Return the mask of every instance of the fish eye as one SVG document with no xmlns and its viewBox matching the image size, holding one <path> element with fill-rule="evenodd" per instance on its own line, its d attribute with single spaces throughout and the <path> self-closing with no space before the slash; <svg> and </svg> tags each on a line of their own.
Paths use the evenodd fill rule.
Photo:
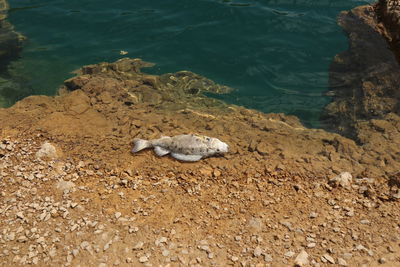
<svg viewBox="0 0 400 267">
<path fill-rule="evenodd" d="M 220 152 L 220 149 L 215 150 L 218 152 Z"/>
</svg>

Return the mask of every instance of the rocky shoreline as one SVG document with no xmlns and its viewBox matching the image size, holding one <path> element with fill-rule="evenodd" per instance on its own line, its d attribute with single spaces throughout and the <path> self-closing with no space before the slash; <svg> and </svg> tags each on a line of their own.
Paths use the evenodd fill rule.
<svg viewBox="0 0 400 267">
<path fill-rule="evenodd" d="M 400 33 L 399 29 L 400 9 L 400 0 L 380 0 L 374 7 L 377 15 L 378 21 L 383 26 L 382 35 L 386 38 L 390 45 L 392 50 L 396 55 L 398 61 L 400 62 Z"/>
<path fill-rule="evenodd" d="M 125 58 L 113 63 L 101 63 L 82 67 L 74 78 L 65 81 L 57 96 L 31 96 L 0 112 L 0 261 L 5 266 L 29 264 L 43 266 L 284 266 L 296 264 L 300 266 L 393 266 L 400 263 L 400 225 L 398 213 L 400 202 L 400 120 L 398 112 L 397 63 L 393 53 L 384 50 L 378 59 L 370 51 L 386 44 L 374 6 L 365 6 L 340 14 L 339 23 L 349 33 L 350 49 L 336 57 L 331 67 L 334 101 L 327 109 L 327 115 L 341 135 L 320 129 L 309 129 L 303 126 L 296 117 L 279 114 L 266 114 L 232 105 L 204 96 L 203 92 L 228 93 L 231 89 L 199 75 L 185 71 L 160 75 L 148 75 L 141 69 L 152 65 L 139 59 Z M 216 137 L 229 144 L 231 152 L 223 157 L 210 158 L 194 163 L 182 163 L 168 157 L 157 158 L 151 150 L 134 155 L 129 152 L 134 138 L 152 138 L 183 133 L 196 133 Z"/>
<path fill-rule="evenodd" d="M 15 31 L 13 25 L 6 20 L 9 7 L 6 0 L 0 0 L 0 60 L 2 68 L 8 65 L 8 63 L 16 58 L 21 50 L 24 38 L 21 34 Z"/>
<path fill-rule="evenodd" d="M 16 60 L 17 60 L 22 49 L 25 38 L 23 35 L 14 30 L 14 26 L 7 20 L 9 7 L 7 0 L 0 0 L 0 107 L 10 106 L 9 100 L 4 96 L 15 94 L 15 90 L 21 91 L 21 86 L 16 80 L 13 76 L 13 72 L 10 68 L 10 64 Z"/>
</svg>

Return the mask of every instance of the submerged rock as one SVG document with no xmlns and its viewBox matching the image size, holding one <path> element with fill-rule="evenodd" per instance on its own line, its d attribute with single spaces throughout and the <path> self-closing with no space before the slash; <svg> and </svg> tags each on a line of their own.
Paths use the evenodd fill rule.
<svg viewBox="0 0 400 267">
<path fill-rule="evenodd" d="M 8 11 L 8 4 L 6 0 L 0 0 L 0 62 L 4 62 L 5 60 L 9 60 L 13 58 L 16 58 L 22 47 L 22 41 L 25 39 L 22 35 L 14 31 L 14 27 L 6 20 Z M 7 65 L 6 63 L 3 67 Z"/>
<path fill-rule="evenodd" d="M 338 17 L 338 23 L 348 35 L 349 43 L 348 50 L 336 55 L 330 67 L 329 80 L 331 90 L 334 94 L 332 103 L 326 106 L 325 118 L 329 119 L 333 130 L 363 143 L 362 137 L 359 136 L 359 123 L 367 120 L 384 118 L 387 114 L 392 113 L 399 115 L 400 111 L 398 103 L 400 99 L 400 67 L 393 52 L 389 49 L 386 39 L 382 36 L 383 32 L 382 27 L 378 20 L 374 7 L 369 5 L 355 8 L 350 11 L 342 12 Z"/>
</svg>

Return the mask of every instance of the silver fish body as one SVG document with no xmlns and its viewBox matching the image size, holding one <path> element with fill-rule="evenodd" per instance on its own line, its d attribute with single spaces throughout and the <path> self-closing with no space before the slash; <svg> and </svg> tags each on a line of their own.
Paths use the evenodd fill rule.
<svg viewBox="0 0 400 267">
<path fill-rule="evenodd" d="M 165 136 L 158 139 L 150 140 L 138 139 L 134 140 L 134 146 L 131 152 L 135 153 L 147 148 L 153 147 L 158 156 L 163 156 L 168 154 L 177 159 L 183 161 L 197 161 L 205 157 L 207 157 L 228 152 L 229 148 L 227 144 L 219 140 L 219 139 L 206 136 L 190 134 L 186 134 L 182 135 L 179 135 L 172 137 Z"/>
</svg>

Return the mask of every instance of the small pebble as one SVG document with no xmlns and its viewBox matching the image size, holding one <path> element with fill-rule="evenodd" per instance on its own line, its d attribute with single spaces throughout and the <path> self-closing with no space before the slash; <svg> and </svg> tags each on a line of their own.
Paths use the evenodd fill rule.
<svg viewBox="0 0 400 267">
<path fill-rule="evenodd" d="M 260 247 L 256 247 L 253 252 L 253 256 L 256 257 L 257 257 L 261 256 L 262 252 L 262 249 Z"/>
<path fill-rule="evenodd" d="M 284 256 L 290 258 L 294 256 L 295 254 L 295 252 L 291 251 L 289 251 L 285 253 Z"/>
<path fill-rule="evenodd" d="M 386 258 L 382 257 L 380 258 L 379 258 L 378 262 L 381 264 L 383 264 L 387 262 Z"/>
<path fill-rule="evenodd" d="M 316 243 L 314 242 L 310 243 L 308 243 L 307 246 L 309 248 L 314 248 L 316 245 Z"/>
<path fill-rule="evenodd" d="M 304 250 L 302 250 L 295 259 L 295 266 L 300 266 L 298 267 L 307 266 L 309 263 L 308 256 L 309 256 L 307 252 Z"/>
<path fill-rule="evenodd" d="M 341 266 L 348 266 L 347 262 L 342 258 L 338 258 L 338 265 Z"/>
<path fill-rule="evenodd" d="M 146 256 L 142 256 L 139 258 L 139 261 L 140 263 L 144 263 L 148 261 L 148 257 Z"/>
<path fill-rule="evenodd" d="M 324 254 L 323 257 L 325 260 L 332 264 L 335 264 L 335 261 L 333 257 L 332 257 L 328 254 Z"/>
</svg>

